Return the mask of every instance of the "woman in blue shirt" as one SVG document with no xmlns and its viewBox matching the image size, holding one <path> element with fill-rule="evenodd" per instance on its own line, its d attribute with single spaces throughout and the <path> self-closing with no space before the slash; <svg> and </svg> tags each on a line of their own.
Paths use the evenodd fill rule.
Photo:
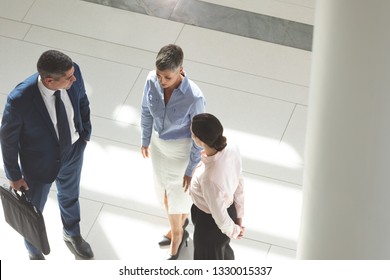
<svg viewBox="0 0 390 280">
<path fill-rule="evenodd" d="M 161 48 L 156 59 L 156 70 L 150 72 L 146 81 L 142 101 L 141 125 L 142 131 L 142 144 L 141 151 L 144 158 L 151 158 L 156 192 L 158 198 L 167 211 L 170 227 L 169 231 L 163 236 L 163 240 L 158 243 L 162 245 L 170 245 L 169 259 L 177 259 L 181 248 L 188 239 L 189 235 L 185 228 L 188 224 L 188 215 L 192 202 L 190 196 L 185 191 L 190 184 L 193 172 L 200 159 L 200 149 L 192 142 L 190 127 L 192 118 L 196 115 L 205 111 L 205 99 L 200 89 L 194 82 L 187 78 L 183 70 L 183 51 L 179 46 L 171 44 Z"/>
</svg>

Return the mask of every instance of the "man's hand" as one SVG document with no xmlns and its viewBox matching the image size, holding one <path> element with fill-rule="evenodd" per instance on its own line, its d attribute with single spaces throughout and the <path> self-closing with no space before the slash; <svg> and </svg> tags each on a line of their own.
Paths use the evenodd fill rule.
<svg viewBox="0 0 390 280">
<path fill-rule="evenodd" d="M 29 188 L 27 184 L 23 178 L 22 179 L 15 181 L 9 181 L 11 187 L 18 191 L 21 191 L 21 187 L 24 190 L 28 190 Z"/>
</svg>

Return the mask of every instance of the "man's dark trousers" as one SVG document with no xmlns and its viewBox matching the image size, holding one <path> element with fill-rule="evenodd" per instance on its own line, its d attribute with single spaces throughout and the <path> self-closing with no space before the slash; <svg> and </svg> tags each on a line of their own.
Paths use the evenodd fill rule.
<svg viewBox="0 0 390 280">
<path fill-rule="evenodd" d="M 56 179 L 57 195 L 64 231 L 71 236 L 76 236 L 80 235 L 80 207 L 79 203 L 80 183 L 81 172 L 83 163 L 83 156 L 86 145 L 86 142 L 80 138 L 71 147 L 71 148 L 61 156 L 61 167 Z M 31 181 L 28 177 L 24 179 L 30 187 L 26 194 L 34 205 L 43 212 L 44 207 L 46 203 L 50 189 L 52 184 Z M 30 254 L 35 255 L 41 254 L 40 250 L 36 248 L 26 240 L 25 241 L 26 247 Z"/>
</svg>

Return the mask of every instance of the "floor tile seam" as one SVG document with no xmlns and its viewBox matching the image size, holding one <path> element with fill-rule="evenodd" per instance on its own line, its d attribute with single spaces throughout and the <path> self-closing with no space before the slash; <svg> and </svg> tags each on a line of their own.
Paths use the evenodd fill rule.
<svg viewBox="0 0 390 280">
<path fill-rule="evenodd" d="M 292 111 L 289 118 L 287 122 L 284 130 L 280 139 L 279 144 L 282 143 L 286 132 L 289 126 L 293 116 L 295 112 L 297 107 L 297 103 L 296 103 L 292 110 Z"/>
<path fill-rule="evenodd" d="M 115 204 L 104 201 L 100 201 L 95 199 L 87 198 L 89 197 L 80 196 L 80 198 L 93 202 L 102 204 L 101 208 L 99 211 L 99 216 L 103 211 L 105 206 L 108 206 L 116 208 L 141 214 L 147 215 L 151 217 L 161 218 L 164 219 L 169 220 L 165 217 L 163 217 L 152 213 L 139 210 L 133 208 L 127 207 L 120 205 Z"/>
<path fill-rule="evenodd" d="M 15 23 L 19 23 L 27 25 L 31 25 L 30 23 L 26 23 L 21 20 L 17 20 L 12 18 L 8 18 L 3 16 L 0 16 L 0 19 L 7 20 L 5 21 L 10 21 Z"/>
<path fill-rule="evenodd" d="M 131 46 L 123 44 L 119 44 L 114 42 L 103 40 L 96 38 L 65 31 L 60 30 L 46 27 L 39 25 L 31 24 L 29 31 L 25 35 L 23 39 L 17 39 L 12 37 L 1 35 L 0 36 L 1 37 L 22 41 L 42 46 L 51 47 L 44 44 L 41 44 L 34 42 L 25 39 L 31 29 L 35 26 L 55 31 L 64 33 L 89 39 L 99 41 L 105 43 L 111 44 L 122 47 L 130 48 L 136 50 L 153 53 L 154 55 L 158 53 L 152 51 Z M 223 67 L 190 59 L 186 60 L 196 63 L 221 69 L 235 72 L 247 75 L 266 79 L 282 83 L 305 88 L 309 88 L 310 86 L 296 83 L 294 83 L 266 76 L 253 74 L 254 73 L 246 72 L 242 71 L 231 68 Z M 130 66 L 135 67 L 139 67 L 141 66 L 120 62 L 118 61 L 91 55 L 83 52 L 77 52 L 71 51 L 73 52 L 82 55 L 107 61 Z"/>
<path fill-rule="evenodd" d="M 98 220 L 100 215 L 104 210 L 105 206 L 109 206 L 118 209 L 149 216 L 150 217 L 158 218 L 166 220 L 168 220 L 168 218 L 148 212 L 143 211 L 124 206 L 97 200 L 95 199 L 91 199 L 86 197 L 80 196 L 82 199 L 102 204 L 101 209 L 100 207 L 99 212 L 96 216 L 95 220 L 93 224 L 88 232 L 87 236 L 87 238 L 90 233 Z M 246 240 L 253 242 L 269 245 L 270 247 L 275 246 L 282 248 L 294 250 L 285 246 L 281 246 L 277 244 L 270 243 L 262 240 L 262 239 L 249 238 L 245 236 L 241 239 Z"/>
<path fill-rule="evenodd" d="M 145 68 L 141 66 L 127 63 L 119 62 L 119 61 L 92 55 L 89 54 L 84 52 L 80 52 L 63 48 L 59 48 L 55 47 L 56 48 L 60 50 L 67 51 L 75 54 L 80 55 L 91 58 L 116 64 L 121 65 L 137 68 L 139 68 L 142 73 L 142 70 L 145 70 Z M 26 34 L 23 39 L 22 39 L 11 37 L 0 35 L 0 37 L 4 37 L 5 38 L 14 40 L 27 43 L 34 45 L 50 48 L 54 48 L 54 47 L 49 45 L 38 43 L 28 40 L 24 38 L 29 34 Z"/>
<path fill-rule="evenodd" d="M 217 84 L 210 83 L 198 80 L 194 80 L 202 83 L 227 89 L 231 90 L 244 92 L 244 93 L 253 95 L 265 98 L 274 100 L 298 105 L 304 107 L 308 108 L 308 104 L 301 103 L 297 102 L 292 102 L 294 101 L 274 97 L 262 94 L 251 92 L 245 90 L 241 90 L 236 88 L 232 88 L 224 86 Z M 113 119 L 95 114 L 91 114 L 91 116 L 92 116 L 104 119 L 111 121 L 118 122 L 128 125 L 133 125 L 131 126 L 140 127 L 138 126 L 128 122 L 122 121 L 115 119 Z M 135 83 L 130 90 L 129 93 L 126 98 L 125 103 L 131 95 L 131 90 L 135 87 Z M 0 95 L 8 96 L 9 93 L 0 92 Z M 141 72 L 148 69 L 141 69 L 140 71 L 140 75 L 143 73 Z M 139 77 L 138 75 L 137 80 Z M 126 103 L 122 104 L 123 105 Z"/>
<path fill-rule="evenodd" d="M 30 25 L 27 31 L 24 35 L 22 39 L 20 40 L 25 41 L 27 40 L 25 40 L 27 36 L 31 30 L 33 26 L 31 25 Z"/>
<path fill-rule="evenodd" d="M 122 44 L 115 42 L 104 40 L 97 38 L 80 34 L 53 28 L 47 27 L 42 25 L 30 24 L 31 28 L 36 27 L 37 27 L 50 30 L 75 36 L 97 41 L 104 43 L 109 44 L 116 46 L 127 48 L 144 52 L 152 53 L 157 55 L 157 52 L 152 51 L 133 46 Z M 88 56 L 105 60 L 115 62 L 119 64 L 127 65 L 136 67 L 140 67 L 138 66 L 119 62 L 115 60 L 111 60 L 102 58 L 97 56 L 93 56 L 86 54 L 82 53 L 78 53 Z M 23 39 L 22 41 L 28 42 L 34 44 L 41 45 L 43 45 L 38 43 Z M 6 36 L 0 35 L 2 37 L 4 37 L 8 38 L 8 36 Z M 28 31 L 26 35 L 27 36 L 28 35 Z M 12 38 L 10 39 L 16 39 L 14 38 L 10 37 Z"/>
<path fill-rule="evenodd" d="M 174 42 L 176 45 L 178 40 L 179 40 L 182 33 L 186 26 L 187 25 L 183 23 L 182 26 L 182 27 L 178 33 L 178 34 Z"/>
<path fill-rule="evenodd" d="M 114 42 L 109 41 L 77 33 L 75 33 L 58 29 L 52 28 L 42 25 L 40 25 L 28 22 L 23 20 L 21 21 L 16 21 L 24 24 L 28 24 L 32 26 L 35 26 L 43 28 L 47 28 L 47 29 L 74 35 L 103 42 L 112 44 L 120 46 L 127 47 L 144 51 L 151 52 L 157 54 L 157 52 L 152 51 L 131 46 Z M 258 39 L 240 35 L 239 34 L 224 32 L 219 30 L 209 29 L 204 27 L 192 25 L 187 23 L 183 23 L 179 22 L 182 24 L 182 27 L 176 39 L 176 41 L 179 39 L 180 35 L 186 26 L 194 27 L 197 28 L 211 30 L 217 32 L 221 32 L 227 35 L 235 36 L 239 36 L 243 38 L 253 39 L 253 40 L 257 41 L 266 42 L 270 44 L 274 44 L 279 46 L 283 46 L 287 48 L 298 49 L 303 51 L 312 52 L 312 51 L 300 49 L 298 48 L 286 45 L 279 44 L 274 42 L 270 42 Z M 154 17 L 149 15 L 144 15 L 148 17 Z"/>
<path fill-rule="evenodd" d="M 140 128 L 140 124 L 129 123 L 129 122 L 118 120 L 103 116 L 96 114 L 91 113 L 91 116 L 102 119 L 109 121 L 112 121 L 116 123 L 124 124 L 129 125 L 135 128 Z M 141 108 L 141 101 L 140 99 L 139 107 Z M 88 96 L 88 93 L 87 94 Z"/>
<path fill-rule="evenodd" d="M 23 16 L 20 21 L 20 22 L 24 22 L 23 21 L 30 11 L 33 6 L 35 5 L 36 1 L 37 0 L 34 0 L 28 8 Z"/>
<path fill-rule="evenodd" d="M 302 186 L 301 185 L 294 182 L 279 179 L 275 177 L 267 176 L 266 176 L 261 173 L 257 173 L 246 171 L 244 168 L 243 170 L 243 174 L 246 174 L 261 177 L 281 182 L 286 183 L 293 185 L 298 188 L 302 188 Z M 97 135 L 96 136 L 93 132 L 92 135 L 91 141 L 93 141 L 94 138 L 96 138 L 104 140 L 111 142 L 117 143 L 122 145 L 131 146 L 129 147 L 139 148 L 139 145 L 134 144 L 127 142 L 125 142 L 118 140 L 110 138 Z"/>
<path fill-rule="evenodd" d="M 90 198 L 82 195 L 80 195 L 79 198 L 85 200 L 92 202 L 101 204 L 101 207 L 100 207 L 92 226 L 90 228 L 86 236 L 86 238 L 87 238 L 95 225 L 104 209 L 105 206 L 108 206 L 113 207 L 117 209 L 122 209 L 128 211 L 145 215 L 158 218 L 165 219 L 167 220 L 167 218 L 162 216 L 139 210 L 134 209 L 132 208 L 114 204 L 99 200 Z M 267 242 L 260 239 L 248 238 L 249 237 L 244 237 L 242 238 L 253 242 L 254 242 L 271 245 L 270 246 L 270 248 L 273 246 L 291 250 L 296 250 L 293 248 L 291 248 L 272 243 Z M 55 189 L 51 189 L 52 192 L 55 192 Z M 81 187 L 81 191 L 83 189 L 82 185 Z"/>
<path fill-rule="evenodd" d="M 55 47 L 56 48 L 60 50 L 67 51 L 71 53 L 87 57 L 115 64 L 125 66 L 136 68 L 140 69 L 140 72 L 146 68 L 143 67 L 138 65 L 120 62 L 118 60 L 114 60 L 106 58 L 99 56 L 90 55 L 90 54 L 83 52 L 71 50 L 68 49 Z M 39 46 L 43 46 L 49 48 L 53 48 L 53 46 L 51 46 L 34 42 L 26 40 L 22 40 L 25 42 L 37 45 Z"/>
<path fill-rule="evenodd" d="M 269 244 L 269 247 L 266 254 L 265 258 L 267 259 L 268 256 L 272 247 L 272 244 Z"/>
<path fill-rule="evenodd" d="M 292 248 L 285 246 L 283 246 L 275 244 L 271 244 L 271 247 L 274 246 L 274 247 L 278 247 L 283 249 L 295 251 L 296 253 L 297 249 L 296 248 Z M 296 241 L 295 243 L 297 243 Z M 273 248 L 269 248 L 271 249 Z"/>
<path fill-rule="evenodd" d="M 50 30 L 67 34 L 101 42 L 114 45 L 115 46 L 123 47 L 150 53 L 157 55 L 157 52 L 152 51 L 124 44 L 120 44 L 115 42 L 104 40 L 97 38 L 67 31 L 65 31 L 44 26 L 29 23 L 27 23 L 31 25 L 30 31 L 34 26 Z M 191 62 L 226 70 L 232 71 L 243 74 L 266 79 L 274 81 L 301 87 L 307 88 L 310 86 L 296 83 L 294 83 L 266 76 L 253 74 L 253 73 L 237 70 L 233 68 L 229 68 L 220 66 L 191 59 L 184 59 Z M 78 53 L 81 54 L 86 55 L 91 57 L 98 58 L 109 61 L 116 62 L 120 64 L 132 66 L 139 67 L 139 66 L 126 63 L 121 63 L 117 61 L 90 55 L 82 53 Z M 176 42 L 179 38 L 181 33 L 185 27 L 184 24 L 177 37 Z M 28 42 L 35 44 L 39 44 L 28 40 L 22 40 Z M 28 31 L 25 36 L 25 38 L 28 34 Z"/>
<path fill-rule="evenodd" d="M 91 116 L 108 121 L 111 121 L 115 123 L 120 123 L 125 124 L 132 127 L 136 129 L 140 129 L 141 127 L 140 125 L 113 119 L 97 115 L 92 115 L 91 113 Z M 115 139 L 98 135 L 93 133 L 92 131 L 92 136 L 98 138 L 110 141 L 121 144 L 133 146 L 137 147 L 139 146 L 131 143 L 125 142 Z M 302 167 L 303 169 L 304 165 L 304 162 L 294 162 L 296 161 L 292 162 Z M 285 182 L 293 184 L 300 186 L 300 184 L 294 183 L 289 181 L 285 181 Z M 246 173 L 255 175 L 257 174 L 261 176 L 263 176 L 261 174 L 248 172 Z M 262 177 L 266 177 L 268 176 L 264 176 Z M 272 178 L 274 177 L 270 177 L 268 178 Z"/>
<path fill-rule="evenodd" d="M 123 107 L 131 96 L 131 94 L 134 88 L 136 87 L 136 83 L 141 76 L 143 72 L 146 69 L 142 68 L 138 70 L 140 71 L 139 72 L 137 76 L 134 80 L 134 82 L 128 91 L 128 92 L 125 98 L 124 97 L 124 102 L 119 106 Z M 119 116 L 120 112 L 120 110 L 118 110 L 118 111 L 114 116 L 115 119 Z M 138 102 L 141 103 L 141 102 L 142 101 Z"/>
<path fill-rule="evenodd" d="M 299 189 L 297 190 L 302 190 L 302 184 L 299 184 L 291 181 L 280 179 L 275 177 L 267 176 L 260 174 L 243 170 L 242 174 L 246 174 L 250 175 L 264 178 L 283 183 L 287 183 L 291 185 L 294 185 L 294 188 Z"/>
<path fill-rule="evenodd" d="M 244 237 L 242 237 L 243 240 L 247 240 L 253 242 L 260 243 L 265 245 L 269 245 L 268 251 L 267 254 L 268 256 L 268 252 L 271 250 L 272 246 L 276 246 L 284 249 L 295 250 L 288 247 L 279 245 L 275 243 L 271 243 L 268 241 L 264 241 L 263 238 L 262 240 L 260 235 L 258 240 L 252 237 L 250 238 L 245 236 L 245 232 L 244 234 Z M 294 242 L 294 240 L 291 240 L 291 242 Z M 247 229 L 248 229 L 247 225 L 246 228 Z M 260 231 L 259 234 L 261 235 Z M 245 215 L 244 218 L 245 220 Z M 249 228 L 250 230 L 250 227 Z"/>
<path fill-rule="evenodd" d="M 212 64 L 194 60 L 192 59 L 185 59 L 184 64 L 186 60 L 194 63 L 202 64 L 208 66 L 230 71 L 238 73 L 247 75 L 249 76 L 261 78 L 269 80 L 286 84 L 296 86 L 305 88 L 309 88 L 309 85 L 300 84 L 287 81 L 270 77 L 261 75 L 255 74 L 248 72 L 231 68 L 220 66 Z"/>
<path fill-rule="evenodd" d="M 244 236 L 240 239 L 249 241 L 263 244 L 268 245 L 271 247 L 273 244 L 262 240 L 260 239 L 254 239 L 253 237 L 251 238 L 245 236 L 245 232 L 244 235 Z M 247 230 L 248 228 L 248 227 L 244 225 Z M 244 218 L 245 220 L 245 215 Z"/>
<path fill-rule="evenodd" d="M 93 141 L 94 138 L 98 138 L 104 140 L 112 142 L 119 144 L 130 146 L 138 148 L 140 148 L 140 145 L 133 144 L 128 142 L 124 142 L 119 140 L 117 140 L 110 138 L 96 135 L 92 133 L 92 137 L 91 141 Z M 140 141 L 141 143 L 141 140 Z"/>
<path fill-rule="evenodd" d="M 64 30 L 53 28 L 43 25 L 36 24 L 27 22 L 21 22 L 28 25 L 31 25 L 32 27 L 36 27 L 50 30 L 75 36 L 97 41 L 105 43 L 110 44 L 117 46 L 129 48 L 136 50 L 153 53 L 157 54 L 157 52 L 152 51 L 145 49 L 140 48 L 135 46 L 132 46 L 115 42 L 101 39 L 99 38 L 93 37 L 78 33 L 76 33 Z"/>
<path fill-rule="evenodd" d="M 104 206 L 104 203 L 103 202 L 99 202 L 102 204 L 96 216 L 85 237 L 86 240 L 89 236 L 92 230 L 97 222 L 102 211 Z M 90 200 L 91 202 L 91 200 L 84 197 L 83 198 L 83 199 Z"/>
<path fill-rule="evenodd" d="M 81 195 L 80 194 L 79 198 L 85 200 L 92 202 L 101 204 L 101 206 L 99 210 L 95 220 L 88 233 L 88 235 L 97 221 L 100 215 L 103 211 L 105 206 L 109 206 L 115 208 L 133 212 L 142 214 L 147 215 L 153 217 L 162 218 L 167 219 L 167 218 L 148 212 L 143 211 L 128 207 L 122 206 L 124 205 L 119 205 L 100 200 L 94 199 Z M 81 192 L 83 187 L 81 185 Z"/>
<path fill-rule="evenodd" d="M 12 37 L 10 36 L 0 35 L 1 38 L 9 39 L 23 42 L 24 40 L 20 38 Z M 26 36 L 25 34 L 24 37 Z"/>
<path fill-rule="evenodd" d="M 215 86 L 226 89 L 237 91 L 252 95 L 265 98 L 283 102 L 291 104 L 296 104 L 307 107 L 307 104 L 289 100 L 281 98 L 271 96 L 259 93 L 253 92 L 247 90 L 243 90 L 238 88 L 234 88 L 226 86 L 224 86 L 220 84 L 215 84 L 210 82 L 206 82 L 201 80 L 191 79 L 195 82 L 202 83 L 210 85 Z M 206 98 L 207 100 L 207 95 Z"/>
</svg>

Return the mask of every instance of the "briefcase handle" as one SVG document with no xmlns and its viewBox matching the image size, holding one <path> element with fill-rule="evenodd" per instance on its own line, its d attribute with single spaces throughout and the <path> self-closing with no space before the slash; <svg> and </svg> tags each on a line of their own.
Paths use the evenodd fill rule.
<svg viewBox="0 0 390 280">
<path fill-rule="evenodd" d="M 18 191 L 10 186 L 9 185 L 9 189 L 12 194 L 14 194 L 17 199 L 23 203 L 27 205 L 29 205 L 33 207 L 36 212 L 38 212 L 35 206 L 31 204 L 30 200 L 27 197 L 23 185 L 20 189 L 21 194 L 18 193 Z"/>
</svg>

